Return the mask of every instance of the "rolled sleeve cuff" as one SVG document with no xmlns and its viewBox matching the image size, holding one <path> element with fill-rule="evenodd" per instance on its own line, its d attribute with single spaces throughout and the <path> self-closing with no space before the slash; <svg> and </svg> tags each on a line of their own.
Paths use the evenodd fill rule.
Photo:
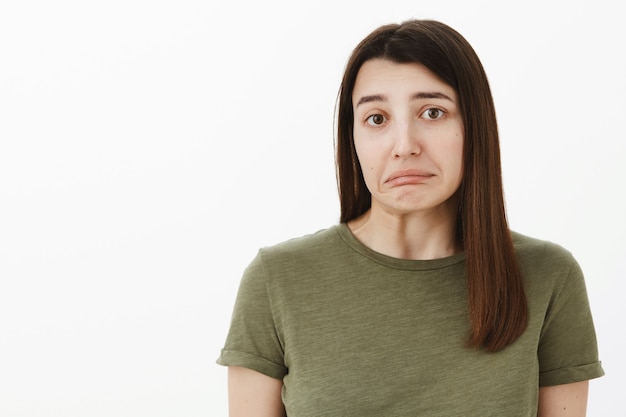
<svg viewBox="0 0 626 417">
<path fill-rule="evenodd" d="M 270 377 L 282 380 L 287 373 L 287 369 L 284 365 L 273 362 L 256 355 L 248 353 L 223 349 L 220 356 L 217 360 L 217 364 L 225 366 L 238 366 L 250 369 L 258 372 Z"/>
<path fill-rule="evenodd" d="M 540 372 L 539 379 L 539 386 L 551 386 L 584 381 L 600 377 L 605 374 L 600 361 L 589 364 L 573 367 Z"/>
</svg>

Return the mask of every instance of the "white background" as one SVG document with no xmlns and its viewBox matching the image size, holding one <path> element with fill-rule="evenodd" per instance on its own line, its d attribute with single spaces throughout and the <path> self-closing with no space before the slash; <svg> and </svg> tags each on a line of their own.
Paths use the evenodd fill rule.
<svg viewBox="0 0 626 417">
<path fill-rule="evenodd" d="M 626 175 L 624 14 L 613 1 L 364 1 L 223 1 L 5 1 L 0 2 L 0 416 L 226 416 L 226 370 L 214 364 L 226 333 L 241 272 L 260 247 L 336 224 L 339 215 L 334 176 L 332 123 L 336 93 L 346 60 L 355 44 L 378 25 L 412 18 L 434 18 L 454 26 L 474 45 L 490 77 L 500 123 L 506 195 L 511 226 L 517 231 L 560 243 L 574 253 L 585 271 L 606 376 L 591 383 L 589 416 L 625 415 L 622 398 L 626 368 L 624 350 L 626 232 L 624 186 Z"/>
</svg>

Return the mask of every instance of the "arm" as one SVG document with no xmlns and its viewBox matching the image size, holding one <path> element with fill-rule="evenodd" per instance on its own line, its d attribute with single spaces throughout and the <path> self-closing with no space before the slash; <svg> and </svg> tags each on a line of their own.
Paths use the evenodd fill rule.
<svg viewBox="0 0 626 417">
<path fill-rule="evenodd" d="M 583 381 L 574 383 L 560 385 L 539 387 L 538 417 L 585 417 L 586 413 L 589 381 Z"/>
<path fill-rule="evenodd" d="M 243 367 L 229 366 L 228 371 L 229 417 L 283 417 L 286 415 L 281 396 L 282 385 L 282 381 Z"/>
</svg>

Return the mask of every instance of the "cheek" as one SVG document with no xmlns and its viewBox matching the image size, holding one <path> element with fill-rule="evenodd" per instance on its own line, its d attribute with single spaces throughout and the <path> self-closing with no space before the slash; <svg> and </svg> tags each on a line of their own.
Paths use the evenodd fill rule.
<svg viewBox="0 0 626 417">
<path fill-rule="evenodd" d="M 377 168 L 380 164 L 376 160 L 375 153 L 370 150 L 357 148 L 356 150 L 358 161 L 367 183 L 368 177 L 372 178 L 371 177 L 377 172 Z"/>
<path fill-rule="evenodd" d="M 455 139 L 447 142 L 440 142 L 438 147 L 435 147 L 428 149 L 432 152 L 431 155 L 436 164 L 440 167 L 448 178 L 448 180 L 460 183 L 463 175 L 463 142 L 455 137 Z"/>
<path fill-rule="evenodd" d="M 463 160 L 463 143 L 458 144 L 460 145 L 454 147 L 451 151 L 451 155 L 455 155 L 453 159 L 452 164 L 453 169 L 457 172 L 458 177 L 458 182 L 460 183 L 462 179 L 464 169 L 463 166 L 464 165 Z"/>
<path fill-rule="evenodd" d="M 377 176 L 377 164 L 372 157 L 372 153 L 362 147 L 355 146 L 358 162 L 360 166 L 362 174 L 363 179 L 367 188 L 371 193 L 373 189 L 377 188 L 376 184 L 378 183 Z"/>
<path fill-rule="evenodd" d="M 364 149 L 362 145 L 355 141 L 355 150 L 358 162 L 364 174 L 372 169 L 372 163 L 368 157 L 368 153 L 366 149 Z"/>
</svg>

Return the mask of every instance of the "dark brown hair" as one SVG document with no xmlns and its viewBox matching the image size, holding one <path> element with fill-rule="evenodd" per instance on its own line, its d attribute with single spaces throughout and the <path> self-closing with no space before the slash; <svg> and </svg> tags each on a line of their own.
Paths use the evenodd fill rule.
<svg viewBox="0 0 626 417">
<path fill-rule="evenodd" d="M 482 346 L 489 351 L 498 351 L 515 341 L 525 330 L 528 318 L 528 308 L 521 275 L 517 262 L 506 217 L 501 174 L 499 140 L 494 104 L 487 78 L 481 62 L 470 44 L 455 30 L 440 22 L 428 20 L 413 20 L 402 23 L 382 26 L 366 37 L 354 50 L 348 62 L 342 81 L 338 99 L 336 149 L 338 184 L 341 208 L 341 222 L 347 222 L 365 213 L 371 207 L 371 195 L 365 184 L 353 141 L 353 126 L 354 120 L 352 96 L 357 75 L 364 62 L 373 59 L 383 59 L 398 63 L 418 63 L 423 65 L 456 90 L 464 126 L 463 177 L 458 193 L 457 240 L 465 252 L 469 318 L 471 330 L 467 345 L 475 347 Z"/>
</svg>

